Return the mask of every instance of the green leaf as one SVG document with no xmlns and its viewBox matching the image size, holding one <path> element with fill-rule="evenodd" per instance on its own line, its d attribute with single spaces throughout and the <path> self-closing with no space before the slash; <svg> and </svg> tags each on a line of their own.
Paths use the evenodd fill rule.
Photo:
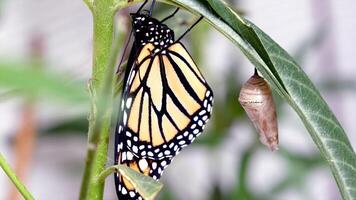
<svg viewBox="0 0 356 200">
<path fill-rule="evenodd" d="M 64 119 L 63 121 L 56 122 L 55 124 L 51 124 L 45 127 L 41 128 L 40 127 L 39 133 L 42 133 L 38 136 L 56 135 L 71 134 L 76 133 L 74 134 L 84 135 L 87 133 L 88 125 L 88 120 L 86 115 L 81 115 L 76 117 L 68 119 Z"/>
<path fill-rule="evenodd" d="M 124 177 L 133 185 L 135 189 L 144 199 L 151 200 L 155 199 L 156 197 L 163 187 L 163 184 L 160 182 L 155 180 L 149 176 L 144 175 L 124 165 L 116 165 L 110 167 L 106 169 L 99 175 L 98 180 L 100 182 L 104 182 L 107 176 L 117 171 Z"/>
<path fill-rule="evenodd" d="M 208 0 L 208 3 L 200 1 L 184 0 L 167 1 L 170 3 L 182 7 L 194 13 L 203 15 L 208 22 L 238 46 L 241 50 L 273 87 L 293 108 L 297 113 L 312 137 L 320 152 L 330 167 L 344 199 L 349 200 L 356 199 L 356 155 L 343 129 L 311 81 L 292 57 L 266 34 L 256 26 L 237 14 L 223 2 L 218 0 Z"/>
<path fill-rule="evenodd" d="M 159 192 L 163 187 L 163 184 L 155 180 L 150 177 L 137 172 L 128 167 L 121 165 L 120 164 L 119 171 L 125 178 L 129 180 L 137 191 L 144 199 L 151 200 L 155 199 L 155 198 Z"/>
<path fill-rule="evenodd" d="M 64 74 L 53 74 L 41 69 L 43 67 L 35 67 L 29 62 L 8 61 L 0 60 L 0 88 L 8 89 L 15 91 L 20 95 L 27 95 L 40 97 L 53 100 L 63 100 L 72 103 L 87 103 L 88 96 L 86 92 L 85 83 L 81 82 L 77 83 L 72 80 L 68 79 Z"/>
</svg>

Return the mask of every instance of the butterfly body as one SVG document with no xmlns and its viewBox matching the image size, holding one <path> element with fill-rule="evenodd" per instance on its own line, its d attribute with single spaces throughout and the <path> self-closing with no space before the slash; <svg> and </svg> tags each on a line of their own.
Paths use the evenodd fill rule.
<svg viewBox="0 0 356 200">
<path fill-rule="evenodd" d="M 131 15 L 133 31 L 135 39 L 131 53 L 129 58 L 124 80 L 124 85 L 120 109 L 121 113 L 116 130 L 115 151 L 115 163 L 124 164 L 137 171 L 158 180 L 166 167 L 170 164 L 173 158 L 186 146 L 193 142 L 202 131 L 211 114 L 213 99 L 213 93 L 184 46 L 178 41 L 174 41 L 174 32 L 164 24 L 148 15 L 136 13 Z M 119 199 L 142 199 L 132 184 L 117 173 L 115 180 Z"/>
<path fill-rule="evenodd" d="M 154 50 L 156 51 L 161 50 L 165 48 L 174 42 L 174 32 L 167 26 L 156 19 L 149 16 L 149 15 L 134 13 L 135 14 L 131 14 L 132 20 L 132 28 L 135 35 L 135 41 L 136 39 L 138 45 L 141 46 L 145 45 L 145 44 L 149 43 L 153 44 L 155 48 Z"/>
</svg>

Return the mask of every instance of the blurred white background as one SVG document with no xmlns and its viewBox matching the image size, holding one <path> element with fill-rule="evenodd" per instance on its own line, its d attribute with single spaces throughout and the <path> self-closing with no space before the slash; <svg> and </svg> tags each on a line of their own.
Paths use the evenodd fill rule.
<svg viewBox="0 0 356 200">
<path fill-rule="evenodd" d="M 327 81 L 356 80 L 356 71 L 354 66 L 356 62 L 355 50 L 356 42 L 356 0 L 276 0 L 270 1 L 248 0 L 240 0 L 232 3 L 246 13 L 246 17 L 257 25 L 294 56 L 301 55 L 300 62 L 306 72 L 317 86 L 344 128 L 352 144 L 356 147 L 356 124 L 353 115 L 356 110 L 356 98 L 355 85 L 350 89 L 328 89 L 322 85 Z M 84 82 L 90 78 L 91 70 L 92 19 L 89 11 L 82 1 L 28 0 L 2 0 L 0 6 L 0 57 L 23 58 L 28 56 L 28 43 L 35 34 L 44 38 L 44 59 L 52 71 L 66 74 Z M 231 189 L 237 179 L 236 167 L 241 161 L 241 154 L 255 139 L 254 131 L 250 129 L 251 124 L 246 121 L 237 121 L 217 149 L 212 149 L 194 146 L 183 151 L 166 170 L 163 180 L 177 199 L 185 199 L 204 200 L 208 198 L 212 189 L 211 180 L 217 181 L 224 192 Z M 48 137 L 39 138 L 34 149 L 34 157 L 31 163 L 26 183 L 37 199 L 78 199 L 80 184 L 86 149 L 86 138 L 82 135 L 65 135 L 54 138 Z M 236 61 L 236 76 L 240 77 L 240 85 L 252 75 L 252 65 L 242 56 L 239 49 L 215 30 L 210 30 L 208 37 L 209 44 L 204 49 L 201 65 L 207 66 L 206 71 L 209 82 L 213 87 L 217 98 L 224 96 L 224 78 L 230 72 L 224 67 Z M 261 147 L 252 157 L 248 176 L 248 183 L 253 192 L 261 193 L 266 192 L 286 175 L 290 166 L 278 153 L 272 153 Z M 274 198 L 281 200 L 336 200 L 341 198 L 330 171 L 325 166 L 309 171 L 304 194 L 295 189 L 287 189 Z M 301 155 L 310 155 L 317 151 L 311 138 L 294 112 L 285 104 L 278 112 L 283 112 L 283 117 L 279 117 L 280 143 L 282 147 Z M 0 101 L 0 150 L 11 163 L 14 158 L 10 140 L 16 132 L 19 122 L 22 98 Z M 45 126 L 61 119 L 76 116 L 87 112 L 82 108 L 77 108 L 69 105 L 59 106 L 43 101 L 36 105 L 38 124 Z M 0 172 L 0 199 L 7 199 L 10 182 L 4 173 Z M 104 199 L 115 199 L 113 180 L 109 177 Z M 311 43 L 316 43 L 311 48 L 306 47 Z M 317 43 L 315 38 L 321 38 Z"/>
</svg>

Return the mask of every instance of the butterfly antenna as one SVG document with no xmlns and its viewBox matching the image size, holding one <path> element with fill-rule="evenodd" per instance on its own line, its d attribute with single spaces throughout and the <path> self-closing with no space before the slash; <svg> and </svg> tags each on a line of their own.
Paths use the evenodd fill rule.
<svg viewBox="0 0 356 200">
<path fill-rule="evenodd" d="M 140 13 L 144 6 L 147 4 L 148 0 L 145 0 L 144 2 L 137 11 L 136 13 Z"/>
<path fill-rule="evenodd" d="M 156 1 L 157 0 L 152 0 L 152 2 L 149 12 L 149 16 L 152 16 L 152 14 Z"/>
<path fill-rule="evenodd" d="M 193 27 L 194 29 L 194 25 L 195 26 L 205 17 L 201 16 L 191 27 L 186 30 L 186 32 L 185 32 L 176 40 L 179 41 L 189 32 L 190 32 Z"/>
<path fill-rule="evenodd" d="M 171 18 L 178 12 L 180 8 L 177 8 L 174 12 L 162 20 L 161 19 L 161 23 L 162 23 L 167 20 Z"/>
</svg>

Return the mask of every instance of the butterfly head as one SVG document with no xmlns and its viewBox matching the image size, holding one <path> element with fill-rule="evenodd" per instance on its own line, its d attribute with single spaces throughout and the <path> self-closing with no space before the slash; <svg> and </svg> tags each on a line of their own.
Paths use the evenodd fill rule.
<svg viewBox="0 0 356 200">
<path fill-rule="evenodd" d="M 131 13 L 132 21 L 132 26 L 136 41 L 142 46 L 148 43 L 152 43 L 157 49 L 161 49 L 165 48 L 174 42 L 174 32 L 166 25 L 157 20 L 158 19 L 153 18 L 147 14 L 133 13 L 132 15 Z"/>
</svg>

